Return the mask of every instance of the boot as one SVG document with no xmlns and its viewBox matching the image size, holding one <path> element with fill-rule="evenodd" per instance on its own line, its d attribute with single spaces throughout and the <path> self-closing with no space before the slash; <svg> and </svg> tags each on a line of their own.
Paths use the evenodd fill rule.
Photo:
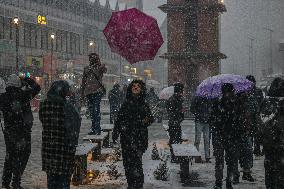
<svg viewBox="0 0 284 189">
<path fill-rule="evenodd" d="M 234 185 L 239 184 L 239 177 L 236 176 L 234 177 L 233 178 L 232 184 Z"/>
<path fill-rule="evenodd" d="M 202 159 L 200 156 L 198 157 L 195 158 L 195 163 L 203 163 Z"/>
<path fill-rule="evenodd" d="M 216 185 L 211 189 L 222 189 L 222 185 L 220 186 L 221 185 Z"/>
<path fill-rule="evenodd" d="M 232 182 L 228 182 L 227 180 L 226 185 L 226 189 L 233 189 Z"/>
<path fill-rule="evenodd" d="M 242 180 L 246 180 L 250 182 L 254 182 L 257 180 L 253 178 L 250 172 L 244 172 L 242 178 Z"/>
</svg>

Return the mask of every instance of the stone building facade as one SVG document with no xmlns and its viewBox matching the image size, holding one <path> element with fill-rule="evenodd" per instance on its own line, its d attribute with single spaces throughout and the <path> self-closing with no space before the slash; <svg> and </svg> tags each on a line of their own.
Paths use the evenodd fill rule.
<svg viewBox="0 0 284 189">
<path fill-rule="evenodd" d="M 204 79 L 208 77 L 219 73 L 219 65 L 220 59 L 226 58 L 226 56 L 219 52 L 219 19 L 220 13 L 227 11 L 221 1 L 215 0 L 193 0 L 189 1 L 185 0 L 168 0 L 166 4 L 160 6 L 160 9 L 167 14 L 168 46 L 168 52 L 163 55 L 164 58 L 168 59 L 168 81 L 170 85 L 176 82 L 180 82 L 185 84 L 185 91 L 188 100 L 193 96 L 197 86 Z"/>
<path fill-rule="evenodd" d="M 18 54 L 19 60 L 18 62 L 20 71 L 28 71 L 39 79 L 43 85 L 46 81 L 46 77 L 51 74 L 55 77 L 62 77 L 62 73 L 66 77 L 80 83 L 80 77 L 76 78 L 74 73 L 80 73 L 85 65 L 88 64 L 88 54 L 92 52 L 96 52 L 101 56 L 102 62 L 106 63 L 108 70 L 105 82 L 111 84 L 119 79 L 120 71 L 120 62 L 122 62 L 122 69 L 125 62 L 119 55 L 112 53 L 102 32 L 111 15 L 112 11 L 119 10 L 118 3 L 114 9 L 111 8 L 108 0 L 103 7 L 98 0 L 91 2 L 88 0 L 0 0 L 0 73 L 2 77 L 15 71 L 16 62 L 15 60 L 16 54 L 14 49 L 16 38 L 16 26 L 12 23 L 13 17 L 18 17 L 20 21 L 18 26 L 19 36 L 19 49 Z M 39 16 L 45 17 L 47 25 L 38 24 L 38 20 Z M 56 35 L 53 41 L 51 37 L 51 34 Z"/>
</svg>

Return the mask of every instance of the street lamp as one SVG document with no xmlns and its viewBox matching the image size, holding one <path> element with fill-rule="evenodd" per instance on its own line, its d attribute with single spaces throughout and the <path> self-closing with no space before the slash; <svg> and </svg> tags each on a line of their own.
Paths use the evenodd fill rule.
<svg viewBox="0 0 284 189">
<path fill-rule="evenodd" d="M 19 69 L 19 57 L 18 53 L 19 41 L 19 27 L 20 19 L 18 17 L 14 17 L 12 21 L 12 24 L 15 26 L 16 30 L 16 71 L 20 70 Z"/>
<path fill-rule="evenodd" d="M 94 51 L 95 47 L 95 42 L 91 40 L 90 42 L 89 40 L 89 46 L 90 48 L 94 53 L 95 49 Z"/>
<path fill-rule="evenodd" d="M 51 85 L 52 83 L 52 79 L 53 71 L 52 67 L 53 61 L 52 63 L 53 59 L 53 47 L 54 43 L 55 35 L 53 32 L 50 36 L 51 40 L 51 62 L 50 75 Z"/>
</svg>

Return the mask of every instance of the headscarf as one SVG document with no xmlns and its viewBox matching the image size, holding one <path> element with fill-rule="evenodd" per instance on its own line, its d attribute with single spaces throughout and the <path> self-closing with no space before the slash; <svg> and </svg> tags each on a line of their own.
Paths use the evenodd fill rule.
<svg viewBox="0 0 284 189">
<path fill-rule="evenodd" d="M 147 89 L 146 88 L 146 84 L 141 80 L 133 80 L 129 85 L 127 89 L 126 100 L 132 100 L 134 99 L 140 101 L 144 101 L 146 97 L 146 93 Z M 133 95 L 132 92 L 132 87 L 134 83 L 136 83 L 140 84 L 141 88 L 141 91 L 138 97 L 138 98 Z"/>
</svg>

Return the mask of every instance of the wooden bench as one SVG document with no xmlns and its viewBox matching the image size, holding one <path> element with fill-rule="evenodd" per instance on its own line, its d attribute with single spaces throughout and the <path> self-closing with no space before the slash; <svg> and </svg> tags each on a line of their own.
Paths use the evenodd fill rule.
<svg viewBox="0 0 284 189">
<path fill-rule="evenodd" d="M 85 178 L 86 178 L 87 170 L 87 158 L 89 153 L 93 153 L 98 146 L 98 144 L 94 143 L 83 143 L 85 144 L 80 144 L 76 147 L 75 160 L 75 165 L 73 174 L 72 179 L 72 183 L 74 183 L 74 185 L 82 184 Z"/>
<path fill-rule="evenodd" d="M 108 134 L 106 139 L 103 144 L 103 147 L 111 147 L 110 140 L 111 140 L 110 136 L 111 138 L 111 132 L 113 131 L 114 127 L 114 125 L 112 124 L 101 124 L 101 129 L 103 132 L 107 132 L 107 134 Z"/>
<path fill-rule="evenodd" d="M 172 144 L 173 152 L 174 154 L 177 158 L 180 164 L 180 169 L 181 173 L 180 174 L 181 182 L 184 183 L 188 183 L 189 179 L 189 165 L 190 159 L 194 158 L 195 157 L 201 157 L 201 155 L 198 151 L 194 145 L 190 144 Z"/>
<path fill-rule="evenodd" d="M 101 152 L 102 144 L 105 143 L 106 138 L 107 140 L 108 133 L 104 132 L 102 132 L 101 135 L 88 135 L 84 137 L 83 136 L 83 141 L 90 141 L 92 143 L 98 143 L 98 147 L 96 149 L 93 153 L 92 158 L 92 160 L 97 160 L 101 154 Z"/>
</svg>

